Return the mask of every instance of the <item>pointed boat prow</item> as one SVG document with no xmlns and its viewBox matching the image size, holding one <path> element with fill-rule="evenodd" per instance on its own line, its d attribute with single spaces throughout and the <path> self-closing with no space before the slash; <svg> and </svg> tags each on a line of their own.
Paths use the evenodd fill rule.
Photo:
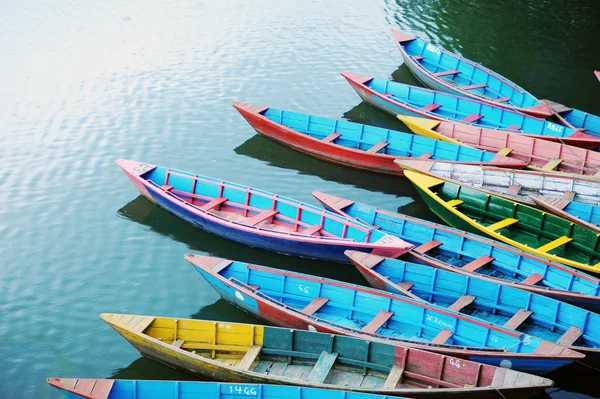
<svg viewBox="0 0 600 399">
<path fill-rule="evenodd" d="M 259 114 L 264 111 L 268 109 L 268 107 L 260 105 L 236 101 L 231 105 L 239 112 L 244 116 L 248 114 Z"/>
<path fill-rule="evenodd" d="M 411 41 L 415 39 L 415 37 L 416 36 L 410 35 L 401 31 L 395 30 L 392 29 L 391 31 L 395 42 L 398 43 L 403 43 Z"/>
<path fill-rule="evenodd" d="M 54 387 L 67 392 L 72 393 L 81 397 L 92 399 L 107 399 L 111 392 L 115 380 L 103 379 L 88 379 L 66 378 L 47 378 L 47 383 Z"/>
<path fill-rule="evenodd" d="M 434 130 L 441 122 L 441 121 L 430 119 L 416 117 L 401 115 L 397 115 L 397 118 L 405 124 L 410 130 L 416 134 L 421 136 L 443 141 L 463 146 L 471 147 L 455 139 L 447 137 L 439 133 Z"/>
<path fill-rule="evenodd" d="M 157 166 L 150 164 L 131 160 L 123 159 L 119 159 L 114 162 L 129 176 L 130 175 L 135 176 L 139 176 L 155 168 Z"/>
<path fill-rule="evenodd" d="M 185 254 L 184 259 L 196 267 L 210 272 L 213 268 L 217 272 L 223 269 L 233 261 L 220 258 L 213 257 L 201 255 L 189 254 Z"/>
<path fill-rule="evenodd" d="M 594 73 L 597 79 L 600 81 L 600 70 L 595 70 Z"/>
<path fill-rule="evenodd" d="M 341 75 L 349 81 L 347 82 L 354 83 L 359 85 L 363 85 L 373 79 L 373 77 L 363 75 L 355 73 L 349 72 L 342 72 Z"/>
</svg>

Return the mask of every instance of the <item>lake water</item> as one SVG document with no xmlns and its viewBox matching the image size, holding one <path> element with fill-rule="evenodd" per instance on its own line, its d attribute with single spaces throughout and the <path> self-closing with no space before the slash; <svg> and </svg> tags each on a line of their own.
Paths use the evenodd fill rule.
<svg viewBox="0 0 600 399">
<path fill-rule="evenodd" d="M 313 203 L 312 190 L 323 191 L 429 219 L 435 219 L 406 180 L 365 173 L 315 160 L 258 136 L 230 105 L 235 100 L 406 130 L 400 122 L 363 104 L 339 73 L 353 71 L 415 84 L 390 36 L 390 28 L 399 27 L 476 60 L 519 83 L 538 96 L 600 114 L 600 85 L 591 72 L 600 67 L 598 8 L 596 1 L 496 1 L 463 0 L 433 1 L 274 1 L 108 0 L 101 2 L 27 0 L 2 3 L 0 18 L 0 260 L 0 398 L 56 398 L 60 396 L 44 383 L 47 376 L 64 377 L 187 379 L 192 378 L 145 359 L 97 317 L 102 311 L 253 322 L 253 318 L 225 303 L 183 258 L 185 252 L 204 253 L 363 283 L 352 267 L 287 257 L 240 245 L 203 233 L 141 198 L 113 160 L 124 157 L 223 178 Z M 600 396 L 595 380 L 600 373 L 575 365 L 552 375 L 557 387 L 547 391 L 551 397 Z"/>
</svg>

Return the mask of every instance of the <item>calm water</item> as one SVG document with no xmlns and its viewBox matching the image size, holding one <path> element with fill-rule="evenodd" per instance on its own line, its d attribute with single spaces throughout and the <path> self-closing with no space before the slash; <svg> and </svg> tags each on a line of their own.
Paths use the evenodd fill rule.
<svg viewBox="0 0 600 399">
<path fill-rule="evenodd" d="M 0 398 L 56 398 L 60 396 L 45 385 L 46 376 L 186 379 L 190 377 L 144 359 L 97 317 L 100 312 L 121 312 L 253 322 L 253 318 L 223 302 L 182 257 L 185 252 L 205 253 L 360 282 L 360 277 L 351 267 L 285 257 L 238 245 L 195 229 L 141 198 L 113 161 L 123 157 L 221 177 L 313 203 L 311 190 L 324 191 L 435 220 L 405 180 L 355 171 L 318 161 L 258 137 L 230 105 L 239 100 L 406 130 L 399 122 L 361 103 L 338 72 L 347 70 L 414 83 L 389 35 L 390 27 L 400 27 L 470 57 L 515 80 L 540 97 L 546 97 L 599 114 L 600 86 L 591 72 L 600 67 L 598 8 L 596 1 L 422 1 L 346 0 L 335 2 L 305 1 L 166 1 L 144 0 L 92 2 L 24 0 L 1 3 L 0 22 L 0 260 Z M 554 398 L 581 395 L 600 396 L 596 383 L 600 373 L 576 365 L 553 375 L 558 387 L 547 392 Z"/>
</svg>

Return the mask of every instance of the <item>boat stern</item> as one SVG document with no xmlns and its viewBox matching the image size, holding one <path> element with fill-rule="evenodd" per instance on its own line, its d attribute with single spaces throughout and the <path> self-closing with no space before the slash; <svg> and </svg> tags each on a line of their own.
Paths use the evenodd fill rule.
<svg viewBox="0 0 600 399">
<path fill-rule="evenodd" d="M 442 122 L 437 120 L 401 115 L 397 115 L 397 119 L 401 121 L 414 133 L 421 136 L 443 141 L 448 142 L 459 145 L 465 145 L 465 144 L 455 139 L 449 138 L 439 133 L 434 130 Z"/>
<path fill-rule="evenodd" d="M 393 38 L 396 43 L 399 44 L 411 41 L 415 39 L 416 37 L 414 36 L 398 30 L 393 30 L 392 28 L 391 32 Z"/>
<path fill-rule="evenodd" d="M 66 378 L 47 378 L 47 383 L 52 386 L 58 389 L 84 398 L 95 399 L 107 399 L 111 392 L 115 380 L 101 379 L 88 379 Z"/>
<path fill-rule="evenodd" d="M 343 211 L 346 208 L 354 203 L 354 201 L 349 200 L 339 197 L 316 191 L 312 192 L 313 197 L 319 201 L 324 207 L 340 215 L 347 216 Z"/>
<path fill-rule="evenodd" d="M 374 78 L 372 77 L 350 72 L 341 72 L 341 74 L 353 87 L 360 86 L 358 87 L 363 86 L 368 82 Z"/>
<path fill-rule="evenodd" d="M 248 116 L 253 115 L 259 115 L 263 112 L 269 109 L 269 107 L 254 104 L 235 101 L 232 105 L 244 118 L 248 120 Z"/>
<path fill-rule="evenodd" d="M 144 184 L 140 176 L 150 171 L 156 167 L 156 165 L 129 160 L 123 159 L 119 159 L 114 162 L 123 170 L 123 171 L 142 195 L 143 195 L 148 199 L 153 202 L 152 198 Z"/>
<path fill-rule="evenodd" d="M 373 243 L 373 250 L 370 254 L 390 258 L 396 258 L 408 252 L 414 248 L 414 245 L 407 242 L 395 236 L 387 234 L 384 234 L 383 236 Z"/>
</svg>

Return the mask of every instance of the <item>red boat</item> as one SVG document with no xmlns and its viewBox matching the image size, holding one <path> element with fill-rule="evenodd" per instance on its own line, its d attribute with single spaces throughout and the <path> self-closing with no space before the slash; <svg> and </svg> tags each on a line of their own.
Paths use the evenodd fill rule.
<svg viewBox="0 0 600 399">
<path fill-rule="evenodd" d="M 341 120 L 331 119 L 245 103 L 235 102 L 233 105 L 254 129 L 260 134 L 291 148 L 323 160 L 355 168 L 393 175 L 403 175 L 403 171 L 394 164 L 395 159 L 417 159 L 443 160 L 451 163 L 485 165 L 493 165 L 512 168 L 523 168 L 527 166 L 525 162 L 451 142 L 442 142 L 426 137 L 420 137 L 407 133 Z"/>
</svg>

